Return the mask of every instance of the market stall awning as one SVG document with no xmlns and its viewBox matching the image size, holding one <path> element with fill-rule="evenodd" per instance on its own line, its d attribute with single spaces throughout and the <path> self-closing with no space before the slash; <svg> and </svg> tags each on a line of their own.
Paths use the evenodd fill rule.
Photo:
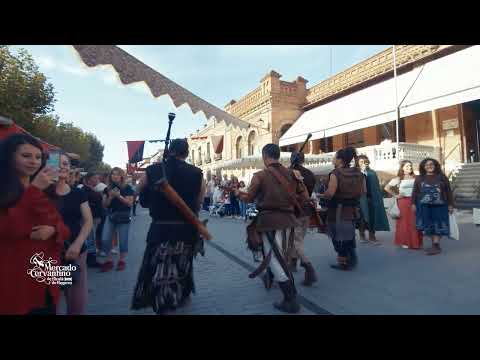
<svg viewBox="0 0 480 360">
<path fill-rule="evenodd" d="M 212 142 L 213 147 L 215 154 L 221 154 L 223 151 L 224 140 L 224 136 L 222 135 L 218 136 L 211 136 Z"/>
<path fill-rule="evenodd" d="M 425 64 L 397 77 L 398 99 L 400 107 L 400 117 L 408 116 L 473 100 L 480 99 L 480 46 L 474 46 Z M 393 78 L 338 99 L 305 112 L 280 139 L 280 145 L 283 146 L 302 142 L 308 133 L 313 133 L 312 140 L 328 137 L 393 121 L 397 118 L 395 107 L 395 81 Z"/>
<path fill-rule="evenodd" d="M 480 99 L 480 46 L 473 46 L 463 50 L 441 58 L 426 64 L 418 80 L 401 106 L 401 116 L 403 117 L 467 102 Z"/>
<path fill-rule="evenodd" d="M 94 67 L 100 65 L 111 65 L 118 74 L 121 81 L 125 85 L 137 82 L 145 82 L 149 88 L 154 97 L 159 97 L 163 95 L 168 94 L 177 108 L 186 103 L 187 103 L 194 114 L 201 110 L 209 120 L 212 116 L 218 121 L 224 121 L 227 125 L 231 124 L 238 127 L 248 127 L 248 123 L 235 117 L 197 96 L 189 91 L 148 66 L 136 58 L 120 48 L 113 45 L 73 45 L 84 63 L 90 67 Z"/>
<path fill-rule="evenodd" d="M 24 129 L 16 124 L 10 119 L 0 116 L 0 141 L 7 137 L 13 134 L 21 133 L 33 136 L 28 132 Z M 40 142 L 43 150 L 47 152 L 58 151 L 62 150 L 59 147 L 52 145 L 38 138 L 35 138 Z M 67 156 L 74 160 L 80 160 L 80 156 L 74 153 L 70 153 L 66 152 Z"/>
<path fill-rule="evenodd" d="M 2 125 L 3 123 L 4 122 L 0 123 L 0 140 L 2 140 L 7 137 L 13 134 L 23 133 L 32 136 L 31 134 L 21 127 L 17 125 L 13 122 L 9 125 Z M 44 151 L 50 152 L 51 151 L 57 151 L 61 149 L 57 147 L 37 138 L 41 144 Z"/>
<path fill-rule="evenodd" d="M 305 112 L 300 117 L 280 139 L 280 146 L 288 145 L 303 142 L 308 133 L 312 133 L 312 140 L 328 137 L 389 122 L 396 120 L 395 101 L 395 88 L 394 79 L 390 79 L 361 90 Z M 408 90 L 414 82 L 421 69 L 417 68 L 412 71 L 397 77 L 399 101 L 404 98 Z"/>
</svg>

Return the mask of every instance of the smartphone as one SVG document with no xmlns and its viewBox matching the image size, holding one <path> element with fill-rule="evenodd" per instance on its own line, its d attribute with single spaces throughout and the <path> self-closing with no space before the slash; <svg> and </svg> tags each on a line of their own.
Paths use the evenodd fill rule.
<svg viewBox="0 0 480 360">
<path fill-rule="evenodd" d="M 58 181 L 58 176 L 60 169 L 60 153 L 58 152 L 50 152 L 47 160 L 46 165 L 47 166 L 53 169 L 56 173 L 55 177 L 54 178 L 55 181 Z"/>
</svg>

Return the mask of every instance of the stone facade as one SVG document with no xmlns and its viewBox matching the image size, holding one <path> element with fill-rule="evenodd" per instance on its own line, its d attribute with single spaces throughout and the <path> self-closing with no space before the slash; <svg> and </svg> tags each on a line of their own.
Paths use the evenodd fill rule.
<svg viewBox="0 0 480 360">
<path fill-rule="evenodd" d="M 261 79 L 258 87 L 237 101 L 232 99 L 223 109 L 242 122 L 228 123 L 211 118 L 204 127 L 189 136 L 190 152 L 190 161 L 202 168 L 207 179 L 213 174 L 235 175 L 242 180 L 249 181 L 254 172 L 258 171 L 261 148 L 268 143 L 278 143 L 280 138 L 304 111 L 382 81 L 393 76 L 393 55 L 391 47 L 307 89 L 306 85 L 308 81 L 299 76 L 291 82 L 281 80 L 281 75 L 272 70 Z M 459 131 L 450 131 L 443 144 L 438 143 L 442 133 L 440 126 L 443 117 L 457 118 L 461 108 L 455 107 L 451 109 L 442 109 L 430 113 L 416 115 L 418 121 L 404 121 L 405 127 L 401 129 L 401 135 L 406 142 L 427 146 L 441 147 L 445 150 L 452 151 L 448 160 L 454 161 L 461 160 L 461 147 L 455 145 L 460 136 Z M 366 147 L 380 144 L 383 140 L 395 138 L 395 124 L 386 124 L 335 136 L 331 138 L 312 141 L 306 146 L 304 153 L 312 155 L 333 152 L 347 145 Z M 453 45 L 396 45 L 397 70 L 399 74 L 410 70 L 417 65 L 462 49 L 467 46 Z M 223 152 L 215 156 L 212 144 L 212 136 L 223 136 Z M 297 148 L 299 144 L 281 148 L 287 152 Z"/>
<path fill-rule="evenodd" d="M 280 80 L 281 75 L 275 71 L 271 71 L 261 79 L 260 84 L 256 89 L 237 101 L 232 100 L 225 107 L 225 111 L 242 120 L 244 124 L 240 126 L 210 119 L 204 126 L 189 137 L 190 153 L 190 161 L 203 169 L 206 178 L 215 173 L 220 175 L 226 162 L 251 156 L 259 155 L 263 146 L 272 142 L 277 143 L 287 128 L 293 124 L 303 112 L 307 91 L 306 85 L 308 81 L 300 77 L 291 82 Z M 224 170 L 227 175 L 234 175 L 241 179 L 248 180 L 257 168 L 243 168 Z M 223 136 L 223 152 L 215 157 L 212 141 L 212 136 Z"/>
</svg>

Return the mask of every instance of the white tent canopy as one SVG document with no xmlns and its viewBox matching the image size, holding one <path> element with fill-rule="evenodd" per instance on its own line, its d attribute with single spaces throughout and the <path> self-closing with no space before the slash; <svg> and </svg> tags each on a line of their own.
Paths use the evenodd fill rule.
<svg viewBox="0 0 480 360">
<path fill-rule="evenodd" d="M 400 116 L 404 117 L 473 100 L 480 99 L 480 46 L 474 46 L 428 63 L 402 75 L 397 77 L 398 99 L 400 107 Z M 312 140 L 328 137 L 389 122 L 396 120 L 395 103 L 395 82 L 393 78 L 305 112 L 283 136 L 280 140 L 280 146 L 288 145 L 302 142 L 308 133 L 312 133 Z"/>
</svg>

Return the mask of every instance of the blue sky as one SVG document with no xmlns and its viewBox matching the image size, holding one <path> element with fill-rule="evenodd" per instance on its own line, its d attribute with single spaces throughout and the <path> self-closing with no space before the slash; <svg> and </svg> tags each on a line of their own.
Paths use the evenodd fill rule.
<svg viewBox="0 0 480 360">
<path fill-rule="evenodd" d="M 123 86 L 113 70 L 109 67 L 87 68 L 80 60 L 72 46 L 44 45 L 25 46 L 11 46 L 14 51 L 19 48 L 25 48 L 31 53 L 41 70 L 54 86 L 56 94 L 55 112 L 65 122 L 71 122 L 86 131 L 94 133 L 105 146 L 103 161 L 113 166 L 124 166 L 127 161 L 127 149 L 125 141 L 164 138 L 168 120 L 167 113 L 174 111 L 177 115 L 172 131 L 172 137 L 185 137 L 202 127 L 206 120 L 202 112 L 193 115 L 186 104 L 176 109 L 168 96 L 154 98 L 146 86 L 139 84 Z M 258 86 L 260 80 L 270 69 L 282 73 L 282 80 L 291 81 L 300 75 L 308 80 L 308 87 L 316 84 L 330 75 L 330 45 L 306 46 L 280 45 L 270 46 L 258 45 L 226 46 L 184 45 L 180 46 L 164 45 L 119 45 L 125 50 L 143 62 L 202 98 L 221 108 L 232 99 L 238 99 Z M 334 74 L 385 49 L 387 45 L 332 45 L 332 66 Z M 152 155 L 160 145 L 146 143 L 144 157 Z"/>
</svg>

